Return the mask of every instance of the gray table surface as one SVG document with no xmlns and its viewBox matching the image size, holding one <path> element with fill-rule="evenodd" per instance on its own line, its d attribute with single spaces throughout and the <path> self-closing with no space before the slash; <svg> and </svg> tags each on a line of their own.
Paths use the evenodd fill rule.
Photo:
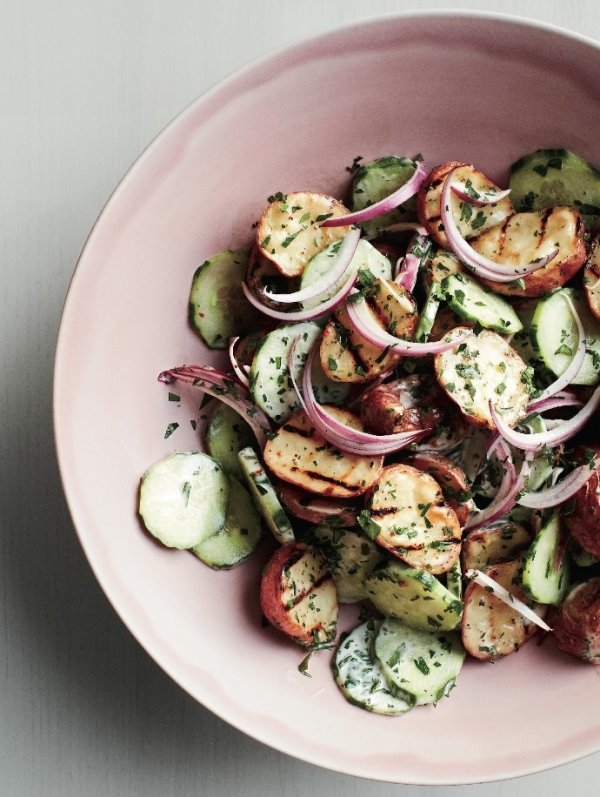
<svg viewBox="0 0 600 797">
<path fill-rule="evenodd" d="M 450 6 L 448 2 L 329 0 L 215 0 L 53 0 L 3 1 L 0 6 L 0 254 L 0 396 L 1 400 L 0 467 L 0 797 L 92 795 L 111 797 L 190 795 L 352 795 L 436 795 L 448 792 L 491 797 L 575 793 L 580 797 L 597 794 L 598 755 L 552 771 L 509 782 L 447 789 L 397 786 L 354 779 L 301 763 L 271 750 L 233 730 L 182 692 L 151 660 L 123 626 L 96 583 L 78 543 L 62 493 L 55 460 L 51 421 L 51 377 L 56 335 L 65 291 L 86 235 L 109 192 L 149 140 L 182 108 L 216 81 L 252 59 L 294 39 L 368 14 Z M 592 0 L 580 2 L 471 1 L 468 7 L 527 15 L 600 38 L 600 5 Z"/>
</svg>

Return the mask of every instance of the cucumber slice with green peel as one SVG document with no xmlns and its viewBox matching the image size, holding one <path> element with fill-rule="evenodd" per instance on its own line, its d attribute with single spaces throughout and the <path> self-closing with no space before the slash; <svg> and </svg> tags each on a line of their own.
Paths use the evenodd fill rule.
<svg viewBox="0 0 600 797">
<path fill-rule="evenodd" d="M 512 165 L 509 183 L 512 204 L 517 211 L 530 211 L 562 205 L 573 206 L 582 213 L 588 227 L 600 214 L 600 172 L 579 156 L 565 149 L 539 149 L 525 156 Z"/>
<path fill-rule="evenodd" d="M 360 270 L 369 270 L 374 277 L 386 279 L 392 279 L 392 265 L 389 259 L 377 250 L 374 246 L 364 239 L 360 239 L 349 269 L 342 279 L 323 296 L 303 302 L 303 308 L 312 309 L 329 298 L 333 297 L 341 288 L 348 278 L 350 273 L 356 274 Z M 302 274 L 300 287 L 303 289 L 324 277 L 332 266 L 342 242 L 337 240 L 311 258 Z"/>
<path fill-rule="evenodd" d="M 522 579 L 523 590 L 531 598 L 540 604 L 559 605 L 566 593 L 569 583 L 569 573 L 568 558 L 564 555 L 557 567 L 557 554 L 561 541 L 561 531 L 560 516 L 556 512 L 541 529 L 535 538 L 525 558 Z"/>
<path fill-rule="evenodd" d="M 260 517 L 248 492 L 236 479 L 230 478 L 230 495 L 227 515 L 223 526 L 214 534 L 192 548 L 192 553 L 209 566 L 216 569 L 229 569 L 243 562 L 254 551 L 260 540 L 262 532 L 262 526 Z"/>
<path fill-rule="evenodd" d="M 250 446 L 241 450 L 238 455 L 240 466 L 244 477 L 249 487 L 256 506 L 275 538 L 282 544 L 294 541 L 295 537 L 292 526 L 277 496 L 276 492 L 261 463 L 256 453 Z"/>
<path fill-rule="evenodd" d="M 430 631 L 445 631 L 454 630 L 460 622 L 462 613 L 462 602 L 436 578 L 426 571 L 410 567 L 399 562 L 390 562 L 383 567 L 375 569 L 364 581 L 368 596 L 379 611 L 386 616 L 401 620 L 412 627 Z"/>
<path fill-rule="evenodd" d="M 434 281 L 428 289 L 427 297 L 423 305 L 414 338 L 418 342 L 426 342 L 434 325 L 441 302 L 440 284 Z"/>
<path fill-rule="evenodd" d="M 465 653 L 458 632 L 436 632 L 414 629 L 395 619 L 387 618 L 382 623 L 375 639 L 374 653 L 379 662 L 388 683 L 394 686 L 398 694 L 414 705 L 424 705 L 436 702 L 448 694 L 455 684 L 465 657 Z"/>
<path fill-rule="evenodd" d="M 460 557 L 456 561 L 450 570 L 446 574 L 446 585 L 448 590 L 459 599 L 462 599 L 463 589 L 463 584 Z"/>
<path fill-rule="evenodd" d="M 574 564 L 579 567 L 590 567 L 600 563 L 600 560 L 581 547 L 575 540 L 571 539 L 569 543 L 569 551 Z"/>
<path fill-rule="evenodd" d="M 406 183 L 414 173 L 416 169 L 416 162 L 406 157 L 386 156 L 364 164 L 356 171 L 353 178 L 351 203 L 353 211 L 361 210 L 385 198 Z M 399 222 L 416 219 L 416 198 L 412 196 L 409 200 L 392 211 L 362 224 L 362 228 L 369 237 L 375 237 L 386 228 Z"/>
<path fill-rule="evenodd" d="M 241 286 L 246 274 L 248 256 L 246 252 L 228 250 L 212 257 L 197 268 L 193 277 L 189 300 L 189 319 L 191 324 L 199 333 L 210 348 L 219 349 L 227 348 L 229 337 L 243 335 L 261 325 L 259 314 L 245 298 Z"/>
<path fill-rule="evenodd" d="M 530 472 L 528 477 L 527 486 L 528 492 L 537 491 L 543 487 L 547 486 L 552 476 L 555 463 L 555 455 L 551 449 L 545 449 L 535 455 L 530 467 Z M 544 420 L 541 416 L 536 414 L 527 419 L 519 424 L 519 429 L 527 430 L 531 433 L 538 434 L 544 434 L 548 431 Z"/>
<path fill-rule="evenodd" d="M 268 333 L 253 359 L 251 370 L 251 391 L 256 404 L 270 417 L 278 423 L 284 423 L 299 406 L 298 398 L 291 383 L 287 361 L 294 342 L 298 338 L 294 361 L 294 376 L 299 382 L 308 355 L 313 346 L 322 333 L 320 326 L 313 322 L 303 322 L 298 324 L 282 326 Z M 313 383 L 317 399 L 320 403 L 343 404 L 349 393 L 349 385 L 341 382 L 333 382 L 326 377 L 320 363 L 320 359 L 316 357 L 313 364 Z"/>
<path fill-rule="evenodd" d="M 139 496 L 139 513 L 148 531 L 166 546 L 181 549 L 192 548 L 219 531 L 226 519 L 230 488 L 229 481 L 220 464 L 207 455 L 199 452 L 175 452 L 152 466 L 142 477 Z"/>
<path fill-rule="evenodd" d="M 367 597 L 364 581 L 365 577 L 373 570 L 376 565 L 385 560 L 380 548 L 363 534 L 349 529 L 332 528 L 327 526 L 315 526 L 309 532 L 309 542 L 322 550 L 326 557 L 328 568 L 335 582 L 340 603 L 354 603 Z"/>
<path fill-rule="evenodd" d="M 509 303 L 496 293 L 483 287 L 477 280 L 467 274 L 453 274 L 443 279 L 440 288 L 444 297 L 453 311 L 462 318 L 478 324 L 482 327 L 506 334 L 514 334 L 519 332 L 523 329 L 523 325 L 516 313 Z"/>
<path fill-rule="evenodd" d="M 543 298 L 538 302 L 533 318 L 530 331 L 533 348 L 545 366 L 558 377 L 566 370 L 573 358 L 578 344 L 578 335 L 577 328 L 565 296 L 570 298 L 582 322 L 586 339 L 586 357 L 577 377 L 570 383 L 574 385 L 596 385 L 600 380 L 600 322 L 593 317 L 585 300 L 577 290 L 570 288 L 563 288 Z"/>
<path fill-rule="evenodd" d="M 254 436 L 250 428 L 239 414 L 227 405 L 220 403 L 207 424 L 205 431 L 205 443 L 209 454 L 220 463 L 227 473 L 238 478 L 242 478 L 242 472 L 240 468 L 238 456 L 239 451 L 255 442 Z"/>
<path fill-rule="evenodd" d="M 392 716 L 405 714 L 413 705 L 401 697 L 398 697 L 388 684 L 380 664 L 372 654 L 375 637 L 380 626 L 380 621 L 370 620 L 355 628 L 340 644 L 334 658 L 332 665 L 335 680 L 345 698 L 351 703 L 374 713 Z"/>
</svg>

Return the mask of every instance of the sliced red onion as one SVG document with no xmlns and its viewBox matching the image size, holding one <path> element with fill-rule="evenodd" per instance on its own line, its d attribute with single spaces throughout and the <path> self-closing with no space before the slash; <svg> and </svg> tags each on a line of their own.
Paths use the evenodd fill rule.
<svg viewBox="0 0 600 797">
<path fill-rule="evenodd" d="M 430 430 L 381 436 L 369 434 L 352 428 L 336 420 L 317 403 L 312 384 L 312 365 L 320 342 L 317 342 L 311 351 L 304 368 L 302 386 L 302 392 L 299 388 L 293 374 L 293 368 L 289 368 L 292 383 L 302 407 L 318 432 L 327 442 L 339 449 L 348 453 L 361 456 L 380 456 L 391 453 L 407 446 L 419 439 Z M 293 362 L 297 342 L 297 338 L 290 350 L 288 364 Z"/>
<path fill-rule="evenodd" d="M 470 330 L 451 340 L 422 343 L 407 341 L 391 335 L 380 327 L 370 314 L 367 304 L 362 298 L 357 301 L 347 301 L 345 306 L 350 320 L 357 333 L 374 346 L 394 352 L 414 357 L 422 357 L 447 351 L 455 348 L 474 333 Z M 385 280 L 380 281 L 385 285 Z"/>
<path fill-rule="evenodd" d="M 353 258 L 357 248 L 360 237 L 360 229 L 352 229 L 343 239 L 336 256 L 328 272 L 309 286 L 295 292 L 283 294 L 264 291 L 265 298 L 284 304 L 290 304 L 305 301 L 323 296 L 342 279 L 350 267 Z"/>
<path fill-rule="evenodd" d="M 398 189 L 383 199 L 361 210 L 342 216 L 330 218 L 321 223 L 321 227 L 335 227 L 366 222 L 392 211 L 412 197 L 420 188 L 425 181 L 428 173 L 421 162 L 417 162 L 415 171 L 409 180 Z"/>
<path fill-rule="evenodd" d="M 500 282 L 513 282 L 543 267 L 558 255 L 558 248 L 553 249 L 551 253 L 530 263 L 517 266 L 508 271 L 506 266 L 495 262 L 476 251 L 462 236 L 455 220 L 451 207 L 452 183 L 456 170 L 461 167 L 457 167 L 448 174 L 441 193 L 441 218 L 449 245 L 456 257 L 476 274 L 488 280 Z"/>
<path fill-rule="evenodd" d="M 245 387 L 249 388 L 250 384 L 247 373 L 245 372 L 244 367 L 240 365 L 235 355 L 235 347 L 240 338 L 239 336 L 230 338 L 228 350 L 229 357 L 232 368 L 237 378 Z"/>
<path fill-rule="evenodd" d="M 529 453 L 524 459 L 517 477 L 510 451 L 506 447 L 505 471 L 502 482 L 496 496 L 488 506 L 471 517 L 465 527 L 469 529 L 481 527 L 485 524 L 489 525 L 505 515 L 515 506 L 517 497 L 523 488 L 529 475 L 533 458 Z"/>
<path fill-rule="evenodd" d="M 538 492 L 525 492 L 519 498 L 517 503 L 532 509 L 544 509 L 554 507 L 563 503 L 570 498 L 582 487 L 586 484 L 594 473 L 595 468 L 598 460 L 594 459 L 589 465 L 583 465 L 575 469 L 559 483 L 552 487 Z"/>
<path fill-rule="evenodd" d="M 300 311 L 288 312 L 276 310 L 263 304 L 254 294 L 245 282 L 242 282 L 242 290 L 247 300 L 262 313 L 272 318 L 283 321 L 290 322 L 311 321 L 332 310 L 346 298 L 353 286 L 358 276 L 354 274 L 349 277 L 345 283 L 331 298 L 311 309 L 305 309 Z"/>
<path fill-rule="evenodd" d="M 517 432 L 513 429 L 500 417 L 491 401 L 490 410 L 493 421 L 498 431 L 507 442 L 517 448 L 527 451 L 534 451 L 543 447 L 553 447 L 571 438 L 585 426 L 600 404 L 600 386 L 594 392 L 589 400 L 577 414 L 557 427 L 542 433 L 534 433 L 530 434 Z"/>
<path fill-rule="evenodd" d="M 470 569 L 466 571 L 465 576 L 493 594 L 500 600 L 522 616 L 525 619 L 546 631 L 553 631 L 538 614 L 504 587 L 484 573 L 477 569 Z"/>
<path fill-rule="evenodd" d="M 585 403 L 573 393 L 560 392 L 546 398 L 537 398 L 527 406 L 527 413 L 541 413 L 555 409 L 573 407 L 581 407 Z"/>
<path fill-rule="evenodd" d="M 452 191 L 463 201 L 478 207 L 496 204 L 505 198 L 511 193 L 511 189 L 507 189 L 502 191 L 479 191 L 472 189 L 473 194 L 468 192 L 462 183 L 452 183 Z"/>
<path fill-rule="evenodd" d="M 565 371 L 548 387 L 541 393 L 537 400 L 540 401 L 553 396 L 571 383 L 576 378 L 584 363 L 586 352 L 586 347 L 585 332 L 578 313 L 569 296 L 562 294 L 563 298 L 567 303 L 577 327 L 578 333 L 578 345 L 572 360 Z"/>
<path fill-rule="evenodd" d="M 212 367 L 191 365 L 178 367 L 161 372 L 157 379 L 166 384 L 170 384 L 175 381 L 180 381 L 188 383 L 200 389 L 205 393 L 218 399 L 232 408 L 246 421 L 251 428 L 261 448 L 265 445 L 267 437 L 272 431 L 271 423 L 267 416 L 253 403 L 247 388 L 229 375 Z"/>
<path fill-rule="evenodd" d="M 405 255 L 402 259 L 398 261 L 398 272 L 393 281 L 398 285 L 410 293 L 414 291 L 420 265 L 420 259 L 415 255 L 410 253 Z"/>
</svg>

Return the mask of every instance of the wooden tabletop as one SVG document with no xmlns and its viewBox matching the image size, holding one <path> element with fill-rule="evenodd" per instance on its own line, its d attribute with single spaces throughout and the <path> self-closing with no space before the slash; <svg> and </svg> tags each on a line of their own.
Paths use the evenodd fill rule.
<svg viewBox="0 0 600 797">
<path fill-rule="evenodd" d="M 551 797 L 568 794 L 586 797 L 597 794 L 600 754 L 549 772 L 509 782 L 449 789 L 399 786 L 358 780 L 298 762 L 245 737 L 198 705 L 160 670 L 125 629 L 97 584 L 77 541 L 62 492 L 55 459 L 51 412 L 51 380 L 55 343 L 63 300 L 79 253 L 96 216 L 118 180 L 150 140 L 189 102 L 232 70 L 288 42 L 367 15 L 401 10 L 450 7 L 451 3 L 392 0 L 214 0 L 24 0 L 0 5 L 0 136 L 2 159 L 0 174 L 0 374 L 1 423 L 0 450 L 0 797 L 156 797 L 284 795 L 288 797 L 469 794 L 491 797 Z M 526 14 L 600 39 L 600 5 L 593 0 L 527 2 L 470 0 L 469 8 Z M 556 700 L 569 700 L 568 684 Z"/>
</svg>

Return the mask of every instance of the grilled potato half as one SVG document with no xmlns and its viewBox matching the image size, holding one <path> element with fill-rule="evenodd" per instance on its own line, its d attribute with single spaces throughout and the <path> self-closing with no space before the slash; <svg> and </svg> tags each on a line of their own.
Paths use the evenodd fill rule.
<svg viewBox="0 0 600 797">
<path fill-rule="evenodd" d="M 455 161 L 451 161 L 440 165 L 433 169 L 428 179 L 419 191 L 417 203 L 417 210 L 420 222 L 425 226 L 432 238 L 443 248 L 448 248 L 448 243 L 441 220 L 441 193 L 447 176 L 452 169 L 459 167 L 454 178 L 454 182 L 461 185 L 467 193 L 492 192 L 501 190 L 493 181 L 472 165 Z M 461 234 L 469 240 L 480 235 L 485 231 L 501 223 L 514 212 L 508 196 L 497 203 L 478 207 L 462 201 L 459 197 L 453 194 L 451 199 L 452 211 Z"/>
<path fill-rule="evenodd" d="M 378 479 L 383 466 L 383 457 L 373 457 L 353 455 L 343 452 L 326 442 L 317 432 L 304 412 L 300 410 L 292 415 L 266 444 L 264 451 L 264 461 L 274 474 L 285 481 L 298 486 L 309 492 L 339 498 L 350 498 L 361 495 L 370 489 Z M 328 405 L 326 409 L 334 418 L 351 428 L 362 430 L 362 425 L 359 419 L 349 411 Z"/>
<path fill-rule="evenodd" d="M 594 664 L 600 664 L 600 578 L 596 577 L 581 584 L 574 586 L 568 594 L 559 608 L 553 609 L 550 619 L 553 629 L 553 638 L 558 647 L 564 651 Z"/>
<path fill-rule="evenodd" d="M 437 428 L 446 414 L 447 401 L 433 376 L 426 374 L 413 374 L 376 387 L 366 393 L 360 404 L 361 416 L 367 428 L 374 433 L 382 435 L 411 431 L 432 430 Z"/>
<path fill-rule="evenodd" d="M 302 274 L 306 265 L 311 258 L 330 244 L 345 237 L 350 229 L 346 226 L 323 228 L 320 223 L 328 218 L 346 215 L 349 211 L 336 199 L 322 194 L 310 192 L 296 192 L 285 195 L 279 193 L 266 208 L 258 224 L 256 242 L 260 253 L 271 262 L 287 277 L 296 277 Z"/>
<path fill-rule="evenodd" d="M 423 569 L 433 574 L 437 574 L 448 571 L 457 560 L 460 551 L 461 527 L 455 512 L 446 503 L 440 486 L 432 476 L 406 464 L 398 464 L 385 467 L 374 488 L 370 504 L 370 518 L 379 528 L 375 541 L 395 556 L 413 567 Z"/>
<path fill-rule="evenodd" d="M 507 218 L 504 223 L 484 233 L 471 243 L 473 248 L 493 261 L 510 268 L 534 261 L 546 255 L 556 247 L 560 250 L 551 261 L 541 268 L 522 278 L 515 274 L 515 282 L 503 283 L 482 279 L 483 284 L 500 294 L 525 297 L 537 297 L 560 288 L 582 268 L 587 257 L 583 239 L 584 227 L 580 214 L 571 207 L 560 206 L 539 211 L 517 213 Z"/>
<path fill-rule="evenodd" d="M 348 317 L 346 309 L 342 306 L 328 323 L 325 329 L 320 348 L 320 358 L 323 369 L 330 379 L 338 382 L 359 383 L 366 382 L 392 370 L 400 359 L 400 355 L 372 345 L 356 332 Z M 373 318 L 382 329 L 396 336 L 411 339 L 417 326 L 419 318 L 416 304 L 410 293 L 398 286 L 384 279 L 376 279 L 365 300 Z"/>
<path fill-rule="evenodd" d="M 523 525 L 512 522 L 506 522 L 496 526 L 478 529 L 469 533 L 463 540 L 461 555 L 463 570 L 476 569 L 482 570 L 498 563 L 512 560 L 516 558 L 530 546 L 532 539 L 532 535 Z"/>
<path fill-rule="evenodd" d="M 463 644 L 468 653 L 478 660 L 493 660 L 515 652 L 532 637 L 538 628 L 488 590 L 472 581 L 466 589 L 463 599 L 464 605 L 461 631 Z M 520 556 L 514 560 L 497 564 L 485 569 L 485 574 L 509 591 L 513 596 L 535 609 L 541 618 L 545 615 L 547 607 L 536 604 L 525 595 L 521 585 L 524 557 Z"/>
<path fill-rule="evenodd" d="M 280 547 L 267 564 L 262 575 L 260 595 L 261 608 L 268 622 L 299 644 L 309 647 L 332 640 L 335 636 L 339 608 L 334 581 L 327 568 L 325 555 L 319 550 L 303 543 L 292 542 Z"/>
<path fill-rule="evenodd" d="M 490 402 L 509 425 L 513 426 L 525 417 L 530 397 L 528 385 L 528 370 L 526 364 L 501 335 L 488 330 L 473 333 L 455 349 L 435 355 L 434 366 L 438 381 L 449 397 L 457 404 L 467 420 L 472 424 L 484 428 L 495 429 L 489 406 Z M 471 329 L 466 326 L 458 326 L 447 337 L 458 337 Z"/>
</svg>

